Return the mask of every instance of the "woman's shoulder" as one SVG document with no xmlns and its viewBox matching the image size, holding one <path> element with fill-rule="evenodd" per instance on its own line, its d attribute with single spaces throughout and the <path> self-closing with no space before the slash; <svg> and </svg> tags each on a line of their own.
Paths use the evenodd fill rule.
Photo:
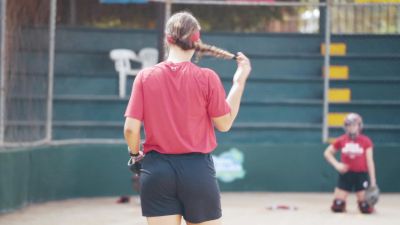
<svg viewBox="0 0 400 225">
<path fill-rule="evenodd" d="M 212 69 L 204 67 L 199 67 L 199 69 L 201 72 L 201 77 L 202 77 L 208 82 L 206 83 L 211 83 L 216 84 L 221 82 L 221 81 L 217 73 Z"/>
<path fill-rule="evenodd" d="M 347 134 L 343 134 L 335 138 L 334 142 L 343 142 L 347 141 L 348 137 L 348 135 Z"/>
<path fill-rule="evenodd" d="M 205 67 L 199 67 L 199 68 L 202 72 L 208 76 L 218 76 L 216 72 L 212 69 Z"/>
<path fill-rule="evenodd" d="M 162 62 L 160 63 L 159 63 L 150 67 L 144 68 L 139 71 L 138 76 L 142 78 L 147 78 L 158 73 L 162 72 L 163 68 Z"/>
<path fill-rule="evenodd" d="M 370 137 L 368 137 L 368 136 L 364 134 L 360 134 L 359 137 L 362 141 L 370 143 L 372 143 L 372 139 L 371 141 Z"/>
</svg>

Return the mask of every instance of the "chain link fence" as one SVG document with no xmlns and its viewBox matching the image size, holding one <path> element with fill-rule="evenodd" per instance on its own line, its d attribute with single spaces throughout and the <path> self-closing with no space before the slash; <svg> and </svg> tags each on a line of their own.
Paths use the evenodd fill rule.
<svg viewBox="0 0 400 225">
<path fill-rule="evenodd" d="M 46 139 L 46 126 L 49 120 L 48 109 L 49 95 L 49 60 L 50 44 L 49 32 L 51 0 L 19 0 L 5 1 L 2 1 L 2 34 L 1 39 L 2 45 L 1 56 L 2 62 L 1 87 L 0 140 L 0 145 L 7 146 L 16 146 L 31 145 L 37 143 L 43 143 Z"/>
</svg>

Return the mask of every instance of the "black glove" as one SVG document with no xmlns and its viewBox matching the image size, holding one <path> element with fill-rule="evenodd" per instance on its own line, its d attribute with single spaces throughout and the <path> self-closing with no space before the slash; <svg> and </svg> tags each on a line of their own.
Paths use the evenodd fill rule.
<svg viewBox="0 0 400 225">
<path fill-rule="evenodd" d="M 138 151 L 140 152 L 136 154 L 131 154 L 130 152 L 130 156 L 131 156 L 128 162 L 128 166 L 131 171 L 135 174 L 140 175 L 140 171 L 142 166 L 141 167 L 141 162 L 145 156 L 142 151 Z"/>
</svg>

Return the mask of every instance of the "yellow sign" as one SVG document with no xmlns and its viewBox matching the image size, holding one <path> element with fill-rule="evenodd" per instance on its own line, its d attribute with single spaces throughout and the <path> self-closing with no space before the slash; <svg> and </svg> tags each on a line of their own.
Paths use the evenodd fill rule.
<svg viewBox="0 0 400 225">
<path fill-rule="evenodd" d="M 342 102 L 340 103 L 350 102 L 351 100 L 351 90 L 347 88 L 330 88 L 328 92 L 328 101 L 331 102 Z"/>
</svg>

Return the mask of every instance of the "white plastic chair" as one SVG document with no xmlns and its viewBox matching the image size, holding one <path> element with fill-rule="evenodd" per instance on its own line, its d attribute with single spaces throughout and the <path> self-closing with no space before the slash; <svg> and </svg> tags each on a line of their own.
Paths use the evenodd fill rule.
<svg viewBox="0 0 400 225">
<path fill-rule="evenodd" d="M 145 68 L 150 67 L 158 63 L 158 50 L 154 48 L 145 47 L 147 48 L 145 48 L 144 48 L 139 51 L 139 58 L 141 59 L 142 63 L 142 68 Z"/>
<path fill-rule="evenodd" d="M 135 76 L 139 72 L 141 68 L 136 69 L 132 69 L 131 66 L 130 61 L 139 62 L 137 63 L 142 63 L 141 59 L 136 55 L 134 51 L 127 49 L 114 49 L 110 51 L 110 57 L 115 63 L 115 68 L 116 70 L 119 74 L 119 96 L 122 98 L 126 96 L 126 85 L 127 75 L 130 75 Z"/>
</svg>

